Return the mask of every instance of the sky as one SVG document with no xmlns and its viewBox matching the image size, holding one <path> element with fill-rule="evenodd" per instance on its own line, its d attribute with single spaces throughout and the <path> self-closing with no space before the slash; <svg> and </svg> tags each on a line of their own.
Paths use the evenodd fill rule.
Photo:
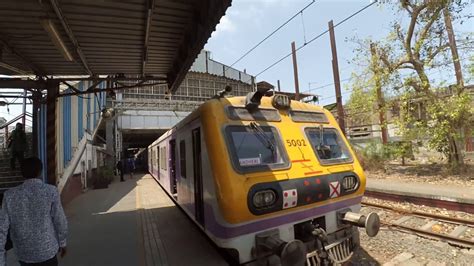
<svg viewBox="0 0 474 266">
<path fill-rule="evenodd" d="M 233 0 L 232 5 L 227 11 L 205 46 L 205 49 L 211 51 L 211 58 L 224 64 L 230 65 L 253 46 L 308 4 L 313 0 Z M 246 70 L 250 75 L 255 75 L 285 55 L 291 52 L 291 42 L 295 41 L 298 47 L 328 29 L 328 21 L 333 20 L 335 24 L 372 2 L 368 0 L 316 0 L 313 4 L 246 57 L 238 63 L 234 67 L 240 70 Z M 337 27 L 335 33 L 343 101 L 347 100 L 350 95 L 350 77 L 352 72 L 358 71 L 357 67 L 350 63 L 354 56 L 355 43 L 349 40 L 355 37 L 361 39 L 369 38 L 376 40 L 386 37 L 390 29 L 390 23 L 395 19 L 403 19 L 393 11 L 391 7 L 376 4 Z M 325 34 L 320 38 L 309 44 L 297 52 L 297 57 L 300 91 L 304 92 L 311 88 L 320 88 L 310 92 L 320 95 L 320 104 L 325 105 L 335 102 L 329 35 Z M 294 83 L 292 61 L 290 56 L 272 68 L 257 77 L 257 81 L 265 80 L 275 85 L 280 79 L 282 90 L 287 91 L 294 91 Z M 9 113 L 6 107 L 0 107 L 0 117 L 11 119 L 21 113 L 21 106 L 9 106 Z M 474 23 L 472 19 L 462 25 L 454 25 L 456 35 L 466 32 L 474 32 Z M 454 69 L 438 73 L 446 79 L 454 79 Z M 465 12 L 473 14 L 473 0 L 462 0 L 472 2 Z M 461 58 L 466 56 L 460 53 Z"/>
<path fill-rule="evenodd" d="M 204 48 L 209 50 L 213 59 L 225 64 L 231 64 L 253 46 L 312 1 L 310 0 L 234 0 Z M 255 75 L 285 55 L 291 52 L 291 42 L 295 41 L 297 47 L 328 29 L 328 21 L 333 20 L 335 24 L 369 4 L 369 0 L 317 0 L 310 7 L 256 49 L 241 61 L 237 63 L 234 67 L 240 70 L 246 69 L 247 73 Z M 390 23 L 395 19 L 400 19 L 400 15 L 395 13 L 391 7 L 375 4 L 336 28 L 335 32 L 340 78 L 343 90 L 343 99 L 347 100 L 350 95 L 349 81 L 352 72 L 359 70 L 349 62 L 354 56 L 353 49 L 357 46 L 351 39 L 355 37 L 361 39 L 370 38 L 376 40 L 386 37 L 390 30 Z M 317 88 L 334 82 L 332 68 L 332 58 L 330 46 L 329 33 L 309 44 L 297 52 L 297 57 L 300 92 L 308 91 L 309 88 Z M 276 86 L 279 79 L 283 91 L 294 91 L 294 80 L 291 56 L 256 78 L 258 82 L 264 80 Z M 334 84 L 310 92 L 320 95 L 320 104 L 324 105 L 335 102 Z M 456 33 L 469 31 L 474 32 L 473 19 L 462 25 L 454 25 Z M 465 11 L 473 13 L 473 3 Z M 452 78 L 455 70 L 452 70 Z"/>
</svg>

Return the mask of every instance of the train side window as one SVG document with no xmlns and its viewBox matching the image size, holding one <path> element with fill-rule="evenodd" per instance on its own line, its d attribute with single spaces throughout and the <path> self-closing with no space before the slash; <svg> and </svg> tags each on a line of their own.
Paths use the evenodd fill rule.
<svg viewBox="0 0 474 266">
<path fill-rule="evenodd" d="M 168 157 L 167 151 L 167 147 L 165 145 L 163 148 L 163 168 L 166 172 L 167 169 Z"/>
<path fill-rule="evenodd" d="M 160 155 L 159 158 L 160 156 L 159 164 L 159 168 L 162 169 L 163 169 L 163 161 L 162 163 L 163 157 L 163 151 L 162 147 L 158 146 L 159 151 Z"/>
<path fill-rule="evenodd" d="M 180 143 L 179 147 L 180 165 L 180 174 L 182 178 L 186 178 L 186 151 L 185 140 L 181 140 Z"/>
<path fill-rule="evenodd" d="M 158 168 L 160 168 L 160 162 L 161 156 L 159 155 L 161 155 L 159 151 L 158 150 L 158 146 L 156 150 L 154 150 L 156 158 L 155 158 L 157 165 L 158 163 Z"/>
<path fill-rule="evenodd" d="M 160 147 L 160 169 L 165 170 L 166 170 L 165 149 L 165 147 Z"/>
</svg>

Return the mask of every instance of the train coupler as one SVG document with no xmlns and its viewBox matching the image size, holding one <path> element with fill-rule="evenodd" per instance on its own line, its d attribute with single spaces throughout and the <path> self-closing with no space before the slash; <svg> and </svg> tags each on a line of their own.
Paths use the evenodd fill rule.
<svg viewBox="0 0 474 266">
<path fill-rule="evenodd" d="M 298 265 L 304 266 L 306 261 L 306 247 L 302 241 L 296 239 L 288 242 L 286 242 L 279 238 L 279 234 L 278 230 L 272 230 L 270 231 L 264 232 L 256 236 L 256 246 L 254 252 L 254 256 L 258 258 L 274 254 L 278 256 L 280 261 L 279 265 L 283 266 Z"/>
</svg>

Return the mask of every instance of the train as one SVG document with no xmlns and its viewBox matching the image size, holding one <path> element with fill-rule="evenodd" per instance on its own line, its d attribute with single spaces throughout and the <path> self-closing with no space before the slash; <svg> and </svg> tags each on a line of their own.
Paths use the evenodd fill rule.
<svg viewBox="0 0 474 266">
<path fill-rule="evenodd" d="M 359 227 L 365 228 L 365 233 L 374 237 L 380 229 L 380 220 L 376 213 L 360 214 L 361 200 L 365 190 L 366 179 L 362 167 L 334 117 L 329 111 L 318 105 L 291 100 L 289 96 L 264 89 L 259 89 L 244 96 L 226 97 L 231 88 L 227 87 L 207 101 L 148 146 L 148 167 L 150 173 L 168 194 L 209 238 L 237 264 L 256 265 L 327 265 L 343 263 L 350 259 L 354 251 L 359 245 Z"/>
</svg>

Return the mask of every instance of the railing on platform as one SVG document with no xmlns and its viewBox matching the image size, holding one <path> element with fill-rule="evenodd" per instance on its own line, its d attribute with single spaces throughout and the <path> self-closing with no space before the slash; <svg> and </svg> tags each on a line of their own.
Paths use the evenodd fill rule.
<svg viewBox="0 0 474 266">
<path fill-rule="evenodd" d="M 26 112 L 22 114 L 21 114 L 7 122 L 1 125 L 0 126 L 0 146 L 4 149 L 8 148 L 7 147 L 7 141 L 9 137 L 10 132 L 14 130 L 13 129 L 11 130 L 10 131 L 9 126 L 15 123 L 21 119 L 24 124 L 27 118 L 31 118 L 33 117 L 31 113 L 27 112 Z M 27 132 L 27 128 L 26 125 L 24 125 L 25 132 Z"/>
<path fill-rule="evenodd" d="M 147 101 L 141 100 L 142 101 L 127 99 L 129 100 L 121 100 L 114 101 L 114 108 L 122 110 L 151 110 L 168 111 L 187 112 L 191 112 L 200 106 L 203 102 L 193 101 L 167 100 L 151 100 Z"/>
</svg>

